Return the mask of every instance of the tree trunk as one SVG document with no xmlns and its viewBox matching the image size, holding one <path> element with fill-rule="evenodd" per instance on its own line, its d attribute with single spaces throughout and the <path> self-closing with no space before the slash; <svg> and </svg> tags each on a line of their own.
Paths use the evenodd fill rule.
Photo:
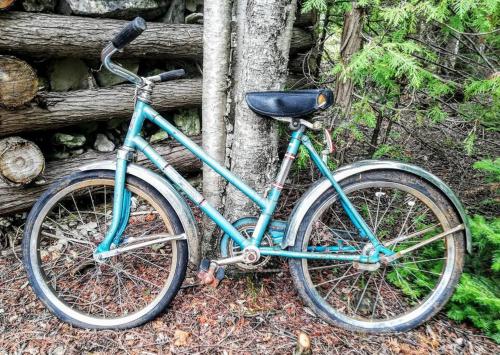
<svg viewBox="0 0 500 355">
<path fill-rule="evenodd" d="M 21 106 L 32 100 L 35 96 L 38 89 L 38 79 L 34 70 L 29 64 L 22 60 L 9 56 L 0 56 L 0 105 L 3 106 L 12 108 Z"/>
<path fill-rule="evenodd" d="M 231 0 L 204 0 L 204 38 L 202 116 L 203 147 L 206 152 L 220 164 L 225 165 L 226 149 L 226 127 L 225 118 L 227 105 L 228 75 L 230 58 L 231 16 Z M 224 180 L 205 164 L 203 170 L 203 193 L 208 202 L 217 209 L 222 209 L 223 204 L 222 197 L 225 186 Z M 204 218 L 204 230 L 201 248 L 203 256 L 212 250 L 212 235 L 215 230 L 215 225 L 209 218 Z"/>
<path fill-rule="evenodd" d="M 455 69 L 456 64 L 457 60 L 457 56 L 459 52 L 460 46 L 460 35 L 456 34 L 455 36 L 450 36 L 446 45 L 446 51 L 449 53 L 441 54 L 440 59 L 444 66 L 451 69 L 451 70 L 445 68 L 441 68 L 441 72 L 446 75 L 450 75 L 453 69 Z"/>
<path fill-rule="evenodd" d="M 231 154 L 231 170 L 260 193 L 264 193 L 275 175 L 278 158 L 277 154 L 278 138 L 276 125 L 272 120 L 258 116 L 249 109 L 245 102 L 245 93 L 249 91 L 279 90 L 283 88 L 286 82 L 289 53 L 297 0 L 237 0 L 237 30 L 236 61 L 234 73 L 234 103 L 235 111 L 234 138 Z M 231 220 L 245 215 L 254 214 L 256 210 L 255 206 L 242 194 L 230 185 L 227 190 L 226 215 Z"/>
<path fill-rule="evenodd" d="M 340 52 L 343 65 L 348 65 L 352 56 L 361 49 L 362 41 L 361 31 L 363 24 L 363 9 L 354 4 L 352 10 L 344 15 L 344 23 L 342 35 Z M 339 73 L 336 78 L 335 97 L 335 104 L 341 112 L 339 116 L 343 118 L 348 117 L 350 112 L 352 102 L 353 84 L 352 79 L 344 77 Z"/>
<path fill-rule="evenodd" d="M 116 152 L 106 153 L 100 153 L 93 151 L 89 151 L 83 155 L 56 161 L 48 162 L 43 176 L 43 180 L 37 182 L 37 184 L 25 187 L 11 187 L 4 183 L 0 182 L 0 215 L 10 214 L 16 212 L 28 209 L 49 186 L 60 178 L 77 171 L 83 165 L 97 162 L 105 160 L 114 160 L 116 157 Z M 153 144 L 153 147 L 178 170 L 183 173 L 191 173 L 199 171 L 201 167 L 199 160 L 194 157 L 188 150 L 176 143 L 171 143 L 167 144 Z M 147 162 L 147 159 L 141 154 L 137 162 L 141 164 Z M 200 137 L 191 137 L 197 143 L 201 143 Z M 152 164 L 145 165 L 152 168 Z"/>
<path fill-rule="evenodd" d="M 134 93 L 135 87 L 130 85 L 122 85 L 109 88 L 94 90 L 83 90 L 67 92 L 51 92 L 42 94 L 38 104 L 33 103 L 28 107 L 17 110 L 0 109 L 0 137 L 20 132 L 53 129 L 93 121 L 105 121 L 113 118 L 130 117 L 133 111 Z M 199 106 L 201 102 L 201 89 L 202 83 L 201 79 L 190 79 L 186 80 L 180 80 L 158 84 L 155 88 L 153 99 L 155 110 L 164 111 L 184 107 Z"/>
<path fill-rule="evenodd" d="M 63 57 L 98 58 L 102 49 L 127 22 L 121 20 L 99 19 L 36 13 L 10 12 L 0 14 L 0 51 L 10 52 L 37 57 Z M 125 49 L 121 55 L 130 57 L 159 58 L 201 58 L 203 47 L 203 26 L 197 25 L 170 24 L 150 22 L 146 31 L 129 45 Z M 292 44 L 294 51 L 309 49 L 314 45 L 314 38 L 312 34 L 302 29 L 295 29 Z"/>
<path fill-rule="evenodd" d="M 0 177 L 3 181 L 12 186 L 19 186 L 29 184 L 43 172 L 45 165 L 45 161 L 42 153 L 36 144 L 19 137 L 11 137 L 0 140 Z"/>
</svg>

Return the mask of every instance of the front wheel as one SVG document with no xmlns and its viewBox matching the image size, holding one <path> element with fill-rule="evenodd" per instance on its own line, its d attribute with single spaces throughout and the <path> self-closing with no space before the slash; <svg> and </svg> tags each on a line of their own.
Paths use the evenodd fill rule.
<svg viewBox="0 0 500 355">
<path fill-rule="evenodd" d="M 144 248 L 136 249 L 96 262 L 93 257 L 94 250 L 104 237 L 111 223 L 114 185 L 114 171 L 88 171 L 74 174 L 62 180 L 48 190 L 34 206 L 27 219 L 23 242 L 23 252 L 24 262 L 32 288 L 41 301 L 60 319 L 78 327 L 98 329 L 123 329 L 138 326 L 154 318 L 168 305 L 177 293 L 184 279 L 188 260 L 188 247 L 185 240 L 180 240 L 154 244 Z M 157 190 L 142 180 L 128 175 L 125 187 L 131 194 L 131 213 L 123 238 L 134 237 L 139 241 L 149 235 L 162 233 L 179 234 L 184 232 L 178 217 L 170 205 Z"/>
<path fill-rule="evenodd" d="M 464 255 L 464 241 L 463 232 L 455 232 L 413 251 L 387 265 L 379 265 L 370 270 L 352 262 L 297 259 L 290 259 L 291 273 L 299 293 L 304 300 L 317 314 L 330 323 L 352 330 L 377 333 L 406 331 L 420 325 L 438 312 L 445 304 L 452 294 L 462 271 Z M 347 196 L 381 242 L 395 252 L 408 248 L 456 226 L 460 223 L 452 207 L 442 192 L 416 176 L 400 171 L 382 170 L 361 173 L 341 181 L 341 185 Z M 371 249 L 367 239 L 361 238 L 342 208 L 334 188 L 329 188 L 312 206 L 302 221 L 292 251 L 306 251 L 318 246 L 336 246 L 353 255 L 367 255 Z"/>
</svg>

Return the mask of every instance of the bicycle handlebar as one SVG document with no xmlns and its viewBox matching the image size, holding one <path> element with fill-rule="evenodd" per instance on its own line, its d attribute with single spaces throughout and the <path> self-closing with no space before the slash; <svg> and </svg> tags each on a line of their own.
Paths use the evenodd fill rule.
<svg viewBox="0 0 500 355">
<path fill-rule="evenodd" d="M 119 50 L 123 48 L 138 37 L 147 27 L 146 22 L 142 17 L 137 17 L 130 22 L 113 38 L 112 42 L 114 47 Z"/>
<path fill-rule="evenodd" d="M 114 54 L 123 48 L 138 37 L 147 28 L 145 20 L 141 17 L 137 17 L 127 24 L 112 40 L 101 52 L 101 61 L 106 68 L 113 73 L 139 86 L 144 86 L 145 80 L 149 80 L 153 82 L 162 82 L 180 78 L 184 76 L 185 72 L 183 69 L 170 71 L 148 78 L 142 78 L 119 65 L 113 62 L 111 58 Z"/>
<path fill-rule="evenodd" d="M 179 70 L 174 70 L 162 73 L 148 78 L 150 80 L 154 82 L 163 82 L 182 78 L 186 74 L 184 69 L 177 69 Z"/>
</svg>

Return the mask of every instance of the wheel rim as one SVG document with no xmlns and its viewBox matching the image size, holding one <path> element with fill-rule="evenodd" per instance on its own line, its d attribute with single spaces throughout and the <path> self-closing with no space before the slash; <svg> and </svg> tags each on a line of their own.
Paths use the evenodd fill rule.
<svg viewBox="0 0 500 355">
<path fill-rule="evenodd" d="M 144 316 L 157 306 L 170 288 L 177 262 L 177 253 L 176 242 L 159 244 L 129 252 L 107 259 L 102 263 L 96 263 L 92 257 L 93 250 L 102 239 L 108 229 L 112 216 L 112 199 L 114 182 L 110 179 L 94 179 L 76 183 L 63 189 L 53 196 L 44 206 L 34 224 L 32 235 L 37 237 L 30 240 L 30 257 L 33 273 L 50 303 L 66 315 L 83 323 L 109 327 L 128 323 Z M 131 214 L 128 225 L 123 234 L 124 237 L 141 237 L 153 233 L 173 233 L 172 225 L 157 201 L 133 185 L 127 184 L 126 189 L 132 193 Z"/>
<path fill-rule="evenodd" d="M 344 322 L 367 329 L 374 328 L 387 328 L 419 318 L 436 303 L 447 285 L 453 271 L 455 256 L 455 249 L 452 240 L 454 236 L 450 235 L 398 260 L 394 266 L 382 266 L 375 271 L 365 271 L 356 269 L 352 263 L 336 261 L 332 262 L 302 260 L 302 265 L 307 282 L 316 302 Z M 383 181 L 373 181 L 354 184 L 345 188 L 345 192 L 369 225 L 380 237 L 381 242 L 385 243 L 397 236 L 409 236 L 427 230 L 427 232 L 393 245 L 388 248 L 398 251 L 423 240 L 431 237 L 450 227 L 445 215 L 431 199 L 414 188 L 398 183 Z M 328 235 L 330 241 L 339 241 L 356 249 L 355 254 L 360 255 L 366 243 L 354 234 L 355 229 L 340 207 L 334 194 L 318 208 L 306 232 L 303 247 L 325 243 Z M 406 209 L 399 208 L 397 202 L 405 204 Z M 337 223 L 324 223 L 329 218 Z M 381 208 L 384 201 L 389 207 Z"/>
</svg>

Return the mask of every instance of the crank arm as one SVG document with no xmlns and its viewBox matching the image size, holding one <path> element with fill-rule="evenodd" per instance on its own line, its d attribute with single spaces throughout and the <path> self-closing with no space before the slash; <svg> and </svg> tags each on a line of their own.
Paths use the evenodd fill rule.
<svg viewBox="0 0 500 355">
<path fill-rule="evenodd" d="M 155 244 L 178 240 L 186 240 L 187 238 L 186 234 L 183 233 L 178 235 L 162 234 L 158 234 L 150 236 L 143 238 L 127 238 L 124 242 L 128 240 L 128 244 L 108 251 L 95 254 L 95 257 L 100 260 L 111 257 L 130 251 L 146 247 Z M 148 240 L 141 242 L 136 242 L 139 240 L 143 240 L 148 238 Z"/>
<path fill-rule="evenodd" d="M 460 225 L 441 233 L 434 236 L 428 239 L 414 245 L 410 247 L 397 252 L 389 256 L 380 256 L 380 260 L 385 264 L 388 264 L 398 259 L 407 254 L 424 246 L 434 242 L 449 235 L 454 233 L 465 229 L 465 225 L 461 224 Z"/>
<path fill-rule="evenodd" d="M 225 258 L 217 260 L 212 260 L 211 263 L 216 266 L 221 266 L 240 263 L 251 264 L 257 262 L 260 258 L 260 253 L 259 249 L 253 246 L 250 246 L 245 248 L 241 254 L 236 256 Z"/>
<path fill-rule="evenodd" d="M 235 256 L 221 259 L 217 260 L 212 260 L 211 263 L 213 263 L 217 265 L 218 266 L 222 266 L 240 263 L 245 263 L 245 255 L 243 254 L 242 254 Z"/>
</svg>

